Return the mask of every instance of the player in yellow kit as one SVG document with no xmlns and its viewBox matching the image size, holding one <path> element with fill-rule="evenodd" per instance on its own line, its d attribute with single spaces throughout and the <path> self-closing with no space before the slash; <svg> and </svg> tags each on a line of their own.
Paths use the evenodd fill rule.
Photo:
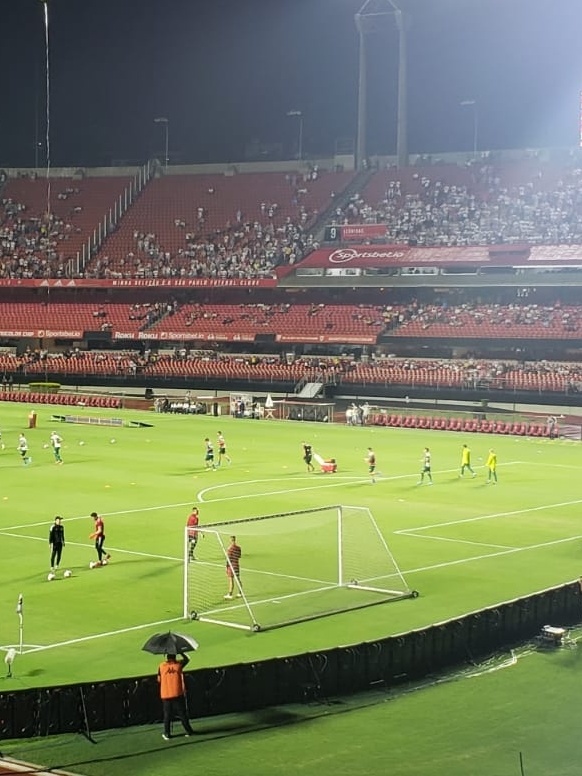
<svg viewBox="0 0 582 776">
<path fill-rule="evenodd" d="M 497 475 L 496 471 L 497 461 L 497 455 L 493 449 L 490 449 L 486 463 L 488 470 L 488 475 L 487 484 L 497 484 Z"/>
<path fill-rule="evenodd" d="M 460 477 L 464 477 L 465 470 L 470 471 L 473 478 L 477 475 L 471 466 L 471 452 L 467 444 L 464 444 L 462 448 L 462 457 L 461 462 Z"/>
</svg>

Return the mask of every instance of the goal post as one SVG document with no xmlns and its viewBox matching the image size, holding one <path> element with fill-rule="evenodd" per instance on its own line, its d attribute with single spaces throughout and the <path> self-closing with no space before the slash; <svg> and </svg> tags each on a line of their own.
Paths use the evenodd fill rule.
<svg viewBox="0 0 582 776">
<path fill-rule="evenodd" d="M 371 510 L 367 507 L 334 505 L 199 526 L 193 553 L 191 544 L 192 536 L 185 530 L 184 547 L 184 617 L 250 631 L 266 630 L 387 602 L 416 597 L 417 593 L 410 589 Z M 232 536 L 240 552 L 240 560 L 231 561 Z"/>
</svg>

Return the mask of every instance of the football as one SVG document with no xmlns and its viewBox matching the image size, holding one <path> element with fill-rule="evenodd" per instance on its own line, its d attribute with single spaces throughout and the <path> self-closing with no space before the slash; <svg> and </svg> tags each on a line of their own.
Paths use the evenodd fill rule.
<svg viewBox="0 0 582 776">
<path fill-rule="evenodd" d="M 54 580 L 56 577 L 56 575 L 52 572 L 51 571 L 48 575 L 47 579 L 49 582 Z"/>
<path fill-rule="evenodd" d="M 71 570 L 65 570 L 64 575 L 63 573 L 64 578 L 69 578 L 73 575 L 72 574 Z"/>
<path fill-rule="evenodd" d="M 111 444 L 115 444 L 116 442 L 116 440 L 115 439 L 111 439 Z"/>
<path fill-rule="evenodd" d="M 92 569 L 96 566 L 95 562 L 91 561 L 89 564 L 89 568 Z"/>
<path fill-rule="evenodd" d="M 83 441 L 79 441 L 79 445 L 82 446 L 86 443 Z"/>
<path fill-rule="evenodd" d="M 103 566 L 107 565 L 108 561 L 105 559 L 101 561 L 101 565 Z"/>
</svg>

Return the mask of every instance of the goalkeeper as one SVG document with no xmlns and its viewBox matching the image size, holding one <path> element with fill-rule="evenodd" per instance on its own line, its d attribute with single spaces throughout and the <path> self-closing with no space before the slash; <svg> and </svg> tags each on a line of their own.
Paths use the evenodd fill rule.
<svg viewBox="0 0 582 776">
<path fill-rule="evenodd" d="M 313 451 L 313 457 L 317 462 L 320 466 L 322 473 L 337 473 L 337 463 L 335 458 L 325 459 L 317 453 Z"/>
</svg>

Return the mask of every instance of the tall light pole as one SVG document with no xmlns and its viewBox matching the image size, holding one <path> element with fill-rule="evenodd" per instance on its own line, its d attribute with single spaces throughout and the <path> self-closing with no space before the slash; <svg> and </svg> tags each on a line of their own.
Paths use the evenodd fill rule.
<svg viewBox="0 0 582 776">
<path fill-rule="evenodd" d="M 163 124 L 165 128 L 165 169 L 167 173 L 169 162 L 169 119 L 166 117 L 158 117 L 154 119 L 154 123 L 159 124 Z"/>
<path fill-rule="evenodd" d="M 359 35 L 359 75 L 358 98 L 358 122 L 357 129 L 356 162 L 358 168 L 362 167 L 366 159 L 367 109 L 367 63 L 366 36 L 386 28 L 386 20 L 390 17 L 394 17 L 397 26 L 399 51 L 398 60 L 398 95 L 397 118 L 397 163 L 400 168 L 408 165 L 407 122 L 407 32 L 410 16 L 402 11 L 396 0 L 366 0 L 354 18 Z"/>
<path fill-rule="evenodd" d="M 289 110 L 286 115 L 289 117 L 298 117 L 298 158 L 301 162 L 303 158 L 303 114 L 301 110 Z"/>
<path fill-rule="evenodd" d="M 398 67 L 397 145 L 397 163 L 400 168 L 408 165 L 407 120 L 407 31 L 407 18 L 394 0 L 387 0 L 393 9 L 398 33 L 399 54 Z"/>
<path fill-rule="evenodd" d="M 367 25 L 365 16 L 366 4 L 362 8 L 359 13 L 355 15 L 355 22 L 359 37 L 359 72 L 358 95 L 358 111 L 356 137 L 356 169 L 363 169 L 367 159 L 367 52 L 366 39 Z"/>
<path fill-rule="evenodd" d="M 472 108 L 473 122 L 473 147 L 472 150 L 474 159 L 477 157 L 478 149 L 478 105 L 475 99 L 461 101 L 460 105 L 463 107 L 468 107 Z"/>
</svg>

